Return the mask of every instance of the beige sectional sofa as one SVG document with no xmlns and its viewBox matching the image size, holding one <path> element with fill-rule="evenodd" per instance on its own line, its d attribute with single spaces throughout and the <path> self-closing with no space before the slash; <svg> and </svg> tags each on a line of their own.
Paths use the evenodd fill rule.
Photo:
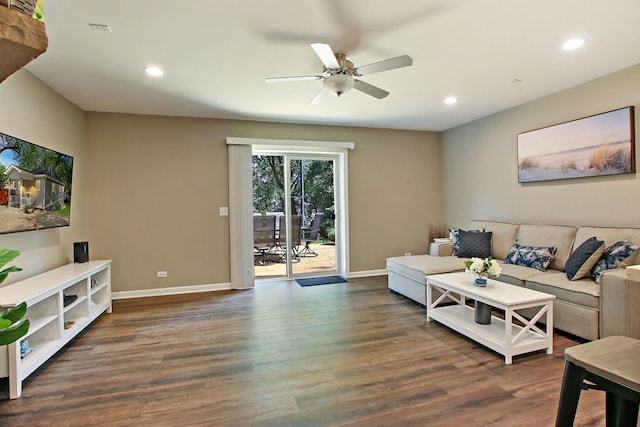
<svg viewBox="0 0 640 427">
<path fill-rule="evenodd" d="M 471 221 L 468 229 L 491 231 L 491 256 L 501 261 L 502 273 L 498 280 L 518 286 L 522 286 L 555 295 L 554 308 L 554 326 L 558 329 L 588 340 L 614 335 L 623 335 L 640 338 L 640 283 L 627 278 L 625 268 L 608 269 L 602 273 L 598 285 L 591 277 L 573 281 L 569 280 L 565 271 L 565 266 L 572 252 L 588 239 L 594 236 L 607 247 L 619 241 L 626 241 L 640 247 L 640 229 L 607 227 L 517 224 L 489 221 Z M 464 270 L 464 262 L 468 259 L 450 255 L 454 245 L 440 247 L 440 256 L 423 255 L 387 258 L 388 288 L 425 306 L 425 276 L 430 275 Z M 557 251 L 546 271 L 525 266 L 503 263 L 514 243 L 530 246 L 556 247 Z M 621 266 L 640 263 L 635 255 Z"/>
</svg>

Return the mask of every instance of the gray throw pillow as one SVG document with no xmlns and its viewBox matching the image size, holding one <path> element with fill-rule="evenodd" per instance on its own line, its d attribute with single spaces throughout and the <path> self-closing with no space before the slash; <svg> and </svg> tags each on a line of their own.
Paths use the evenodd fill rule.
<svg viewBox="0 0 640 427">
<path fill-rule="evenodd" d="M 491 246 L 492 232 L 483 232 L 459 230 L 459 234 L 458 238 L 459 242 L 459 249 L 457 255 L 459 257 L 469 258 L 474 257 L 483 258 L 487 258 L 492 255 Z"/>
</svg>

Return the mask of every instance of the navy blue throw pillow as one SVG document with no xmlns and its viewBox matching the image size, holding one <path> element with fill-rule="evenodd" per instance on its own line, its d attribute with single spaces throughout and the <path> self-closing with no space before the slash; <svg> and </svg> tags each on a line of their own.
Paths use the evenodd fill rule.
<svg viewBox="0 0 640 427">
<path fill-rule="evenodd" d="M 492 232 L 483 232 L 459 230 L 458 240 L 459 242 L 459 249 L 457 255 L 459 257 L 472 258 L 470 257 L 487 258 L 492 255 L 491 250 L 491 244 Z"/>
<path fill-rule="evenodd" d="M 595 237 L 591 237 L 581 244 L 576 250 L 572 252 L 566 263 L 565 270 L 569 280 L 578 280 L 587 276 L 598 261 L 604 252 L 604 241 L 599 240 Z"/>
</svg>

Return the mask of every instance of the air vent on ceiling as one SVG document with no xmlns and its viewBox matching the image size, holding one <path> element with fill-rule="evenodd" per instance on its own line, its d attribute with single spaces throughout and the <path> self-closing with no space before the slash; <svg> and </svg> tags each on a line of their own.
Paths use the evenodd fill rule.
<svg viewBox="0 0 640 427">
<path fill-rule="evenodd" d="M 101 24 L 89 23 L 90 28 L 95 31 L 112 32 L 112 31 L 109 25 L 103 24 Z"/>
</svg>

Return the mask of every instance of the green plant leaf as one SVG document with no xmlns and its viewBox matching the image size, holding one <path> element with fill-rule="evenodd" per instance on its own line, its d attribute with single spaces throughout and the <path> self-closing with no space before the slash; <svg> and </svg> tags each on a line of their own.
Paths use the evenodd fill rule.
<svg viewBox="0 0 640 427">
<path fill-rule="evenodd" d="M 44 7 L 41 0 L 38 0 L 34 12 L 34 18 L 42 22 L 44 22 Z"/>
<path fill-rule="evenodd" d="M 2 283 L 7 277 L 9 273 L 14 272 L 22 271 L 22 269 L 18 267 L 13 266 L 1 271 L 0 272 L 0 283 Z"/>
<path fill-rule="evenodd" d="M 0 248 L 0 268 L 1 268 L 9 262 L 16 258 L 21 253 L 17 250 L 8 249 L 4 248 Z"/>
<path fill-rule="evenodd" d="M 6 345 L 16 341 L 25 335 L 28 331 L 30 325 L 28 320 L 24 320 L 14 324 L 10 327 L 6 329 L 0 330 L 0 345 Z"/>
<path fill-rule="evenodd" d="M 26 313 L 27 305 L 24 301 L 18 305 L 10 309 L 6 312 L 0 316 L 1 319 L 5 319 L 10 321 L 11 323 L 15 323 L 22 319 Z"/>
<path fill-rule="evenodd" d="M 0 268 L 4 267 L 7 263 L 11 261 L 20 255 L 20 251 L 3 248 L 0 248 Z M 18 267 L 13 266 L 0 271 L 0 283 L 2 283 L 7 277 L 9 273 L 13 272 L 22 271 L 22 269 Z"/>
<path fill-rule="evenodd" d="M 13 322 L 7 319 L 1 318 L 0 319 L 0 331 L 5 329 L 9 327 L 13 324 Z"/>
</svg>

